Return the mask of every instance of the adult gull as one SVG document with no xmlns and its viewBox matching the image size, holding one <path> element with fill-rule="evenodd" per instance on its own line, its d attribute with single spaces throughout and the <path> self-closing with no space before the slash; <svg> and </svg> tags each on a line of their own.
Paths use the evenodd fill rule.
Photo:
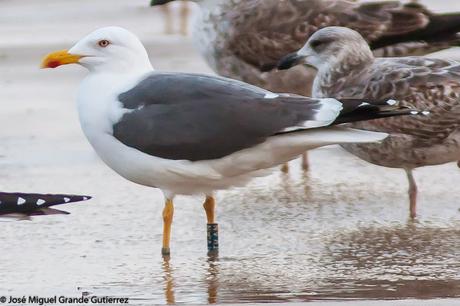
<svg viewBox="0 0 460 306">
<path fill-rule="evenodd" d="M 333 99 L 314 99 L 296 95 L 278 94 L 233 79 L 195 74 L 157 72 L 153 70 L 145 48 L 136 36 L 123 28 L 109 27 L 97 30 L 80 40 L 69 50 L 58 51 L 50 54 L 43 60 L 42 66 L 52 68 L 67 64 L 78 63 L 90 71 L 78 89 L 77 106 L 82 129 L 92 146 L 105 163 L 124 178 L 139 184 L 161 189 L 165 198 L 162 254 L 170 254 L 170 234 L 174 208 L 173 201 L 176 195 L 201 194 L 207 196 L 204 205 L 209 225 L 215 224 L 213 191 L 244 185 L 252 178 L 266 174 L 268 169 L 293 159 L 307 150 L 336 143 L 365 143 L 383 140 L 388 134 L 350 129 L 329 125 L 366 119 L 408 114 L 412 110 L 400 107 L 394 100 L 351 100 L 346 103 Z"/>
</svg>

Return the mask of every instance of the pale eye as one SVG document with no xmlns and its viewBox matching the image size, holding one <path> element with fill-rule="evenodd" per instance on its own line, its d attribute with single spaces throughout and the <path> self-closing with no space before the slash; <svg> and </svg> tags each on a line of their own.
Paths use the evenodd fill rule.
<svg viewBox="0 0 460 306">
<path fill-rule="evenodd" d="M 106 40 L 100 40 L 98 43 L 99 46 L 103 48 L 107 47 L 110 43 L 110 41 Z"/>
</svg>

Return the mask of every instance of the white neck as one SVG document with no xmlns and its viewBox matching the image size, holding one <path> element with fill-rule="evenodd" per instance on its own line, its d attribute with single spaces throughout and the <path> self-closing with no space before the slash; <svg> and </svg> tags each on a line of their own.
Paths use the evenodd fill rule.
<svg viewBox="0 0 460 306">
<path fill-rule="evenodd" d="M 132 70 L 127 73 L 110 73 L 90 72 L 80 85 L 77 98 L 77 105 L 81 126 L 85 134 L 94 147 L 98 144 L 93 143 L 96 135 L 101 133 L 108 134 L 112 133 L 112 126 L 114 122 L 118 121 L 124 113 L 118 100 L 118 95 L 132 88 L 149 73 L 153 72 L 153 69 L 141 69 L 137 70 Z"/>
<path fill-rule="evenodd" d="M 93 74 L 122 74 L 131 75 L 145 73 L 153 70 L 151 63 L 147 55 L 144 56 L 134 57 L 127 59 L 121 58 L 117 59 L 116 63 L 106 62 L 91 62 L 90 58 L 86 61 L 81 61 L 81 65 L 88 69 L 90 71 L 90 75 Z"/>
</svg>

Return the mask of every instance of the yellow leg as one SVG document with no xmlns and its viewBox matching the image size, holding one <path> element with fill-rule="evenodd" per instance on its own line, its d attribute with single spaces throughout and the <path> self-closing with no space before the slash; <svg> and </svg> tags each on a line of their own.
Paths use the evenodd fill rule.
<svg viewBox="0 0 460 306">
<path fill-rule="evenodd" d="M 169 199 L 167 199 L 165 203 L 165 206 L 163 212 L 163 222 L 164 220 L 163 229 L 163 238 L 162 255 L 166 256 L 170 255 L 170 246 L 171 228 L 173 217 L 174 212 L 174 208 L 173 201 Z"/>
<path fill-rule="evenodd" d="M 206 213 L 207 221 L 208 224 L 212 224 L 215 223 L 215 199 L 211 196 L 207 196 L 205 201 L 203 205 L 204 208 Z"/>
</svg>

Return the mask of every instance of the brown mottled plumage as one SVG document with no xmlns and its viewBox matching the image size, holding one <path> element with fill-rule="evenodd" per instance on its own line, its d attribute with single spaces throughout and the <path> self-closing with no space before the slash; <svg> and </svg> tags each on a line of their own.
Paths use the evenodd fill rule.
<svg viewBox="0 0 460 306">
<path fill-rule="evenodd" d="M 458 160 L 460 154 L 460 63 L 423 57 L 375 58 L 365 40 L 356 31 L 339 27 L 330 27 L 319 31 L 313 35 L 307 43 L 297 54 L 305 63 L 315 66 L 318 70 L 313 89 L 313 96 L 318 97 L 353 98 L 358 99 L 393 98 L 400 101 L 401 105 L 426 110 L 430 115 L 420 117 L 390 118 L 353 124 L 353 126 L 368 130 L 390 133 L 390 137 L 379 144 L 361 145 L 344 145 L 347 150 L 361 158 L 378 165 L 406 169 L 410 183 L 411 215 L 415 217 L 416 187 L 412 174 L 412 169 L 423 166 L 441 164 Z M 294 63 L 302 62 L 291 55 L 288 61 Z"/>
<path fill-rule="evenodd" d="M 379 56 L 397 56 L 422 55 L 446 48 L 458 42 L 456 34 L 460 29 L 460 17 L 453 15 L 438 22 L 441 15 L 434 15 L 421 5 L 412 3 L 404 5 L 397 1 L 386 1 L 361 3 L 353 1 L 339 0 L 215 0 L 211 1 L 197 0 L 202 9 L 202 16 L 196 23 L 196 36 L 199 40 L 199 47 L 214 70 L 221 75 L 242 80 L 275 91 L 310 95 L 309 86 L 305 87 L 305 78 L 313 81 L 314 73 L 312 69 L 302 67 L 286 72 L 271 71 L 282 56 L 301 48 L 311 35 L 319 29 L 330 26 L 344 26 L 354 29 L 363 35 L 367 42 L 376 47 L 375 54 Z M 443 35 L 436 35 L 430 27 L 433 23 L 445 25 L 435 28 Z M 425 31 L 431 35 L 424 35 Z"/>
</svg>

